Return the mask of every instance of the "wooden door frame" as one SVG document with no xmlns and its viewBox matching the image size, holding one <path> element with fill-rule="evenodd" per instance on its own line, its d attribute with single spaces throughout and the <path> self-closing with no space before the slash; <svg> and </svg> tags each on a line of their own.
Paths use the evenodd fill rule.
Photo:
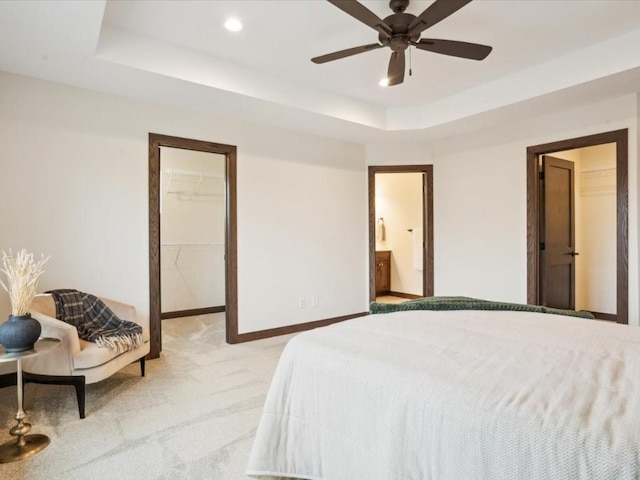
<svg viewBox="0 0 640 480">
<path fill-rule="evenodd" d="M 539 229 L 539 198 L 540 190 L 538 160 L 539 156 L 569 150 L 611 143 L 616 143 L 616 215 L 617 221 L 616 246 L 617 309 L 616 313 L 617 323 L 628 324 L 628 129 L 622 129 L 608 132 L 528 147 L 527 152 L 527 300 L 528 304 L 539 304 L 540 298 L 539 280 L 540 276 L 539 257 L 539 244 L 540 240 Z"/>
<path fill-rule="evenodd" d="M 237 268 L 237 209 L 236 204 L 237 190 L 236 186 L 237 156 L 237 147 L 235 146 L 153 133 L 149 133 L 149 280 L 150 288 L 149 307 L 150 351 L 148 358 L 158 358 L 162 349 L 161 326 L 161 279 L 160 244 L 160 147 L 169 147 L 225 155 L 225 294 L 226 340 L 229 344 L 238 342 Z"/>
<path fill-rule="evenodd" d="M 387 166 L 368 166 L 368 173 L 369 232 L 369 294 L 371 302 L 375 301 L 376 296 L 375 285 L 375 223 L 376 219 L 375 208 L 375 174 L 380 173 L 423 173 L 423 223 L 422 227 L 425 234 L 426 247 L 423 251 L 423 296 L 434 296 L 434 260 L 433 237 L 433 165 L 389 165 Z"/>
</svg>

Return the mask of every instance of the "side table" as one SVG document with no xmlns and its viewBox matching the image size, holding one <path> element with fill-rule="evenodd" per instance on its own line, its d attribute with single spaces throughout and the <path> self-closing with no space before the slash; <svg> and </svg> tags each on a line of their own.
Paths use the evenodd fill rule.
<svg viewBox="0 0 640 480">
<path fill-rule="evenodd" d="M 23 409 L 23 383 L 22 360 L 29 357 L 40 355 L 47 352 L 60 345 L 60 340 L 53 338 L 40 338 L 35 344 L 33 349 L 17 352 L 9 353 L 5 351 L 4 347 L 0 346 L 0 362 L 4 362 L 17 361 L 17 382 L 16 386 L 17 390 L 18 411 L 14 417 L 18 423 L 14 427 L 10 429 L 10 434 L 18 438 L 0 445 L 0 463 L 7 463 L 22 460 L 29 457 L 49 446 L 50 440 L 46 435 L 40 434 L 35 434 L 27 435 L 31 428 L 30 424 L 25 422 L 26 415 Z"/>
</svg>

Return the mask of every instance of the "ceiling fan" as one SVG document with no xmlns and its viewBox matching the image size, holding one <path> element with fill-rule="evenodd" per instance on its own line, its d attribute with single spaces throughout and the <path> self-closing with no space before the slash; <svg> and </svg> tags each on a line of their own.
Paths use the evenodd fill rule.
<svg viewBox="0 0 640 480">
<path fill-rule="evenodd" d="M 418 16 L 405 12 L 410 0 L 391 0 L 388 5 L 394 13 L 383 20 L 356 0 L 326 0 L 330 3 L 378 32 L 378 42 L 347 49 L 312 58 L 312 62 L 320 64 L 385 47 L 389 47 L 392 51 L 388 68 L 387 81 L 389 86 L 401 84 L 404 80 L 405 68 L 405 52 L 411 45 L 419 49 L 452 56 L 483 61 L 491 51 L 492 47 L 478 44 L 452 40 L 432 39 L 421 38 L 421 33 L 456 12 L 473 0 L 436 0 L 424 11 Z"/>
</svg>

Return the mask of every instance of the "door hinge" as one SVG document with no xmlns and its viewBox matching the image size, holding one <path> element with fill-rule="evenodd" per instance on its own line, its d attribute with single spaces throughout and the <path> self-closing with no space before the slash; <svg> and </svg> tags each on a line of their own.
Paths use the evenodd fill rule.
<svg viewBox="0 0 640 480">
<path fill-rule="evenodd" d="M 544 180 L 545 176 L 543 171 L 542 171 L 540 172 L 539 173 L 539 178 L 540 180 Z"/>
<path fill-rule="evenodd" d="M 539 249 L 542 251 L 546 250 L 545 249 L 545 242 L 539 242 Z"/>
</svg>

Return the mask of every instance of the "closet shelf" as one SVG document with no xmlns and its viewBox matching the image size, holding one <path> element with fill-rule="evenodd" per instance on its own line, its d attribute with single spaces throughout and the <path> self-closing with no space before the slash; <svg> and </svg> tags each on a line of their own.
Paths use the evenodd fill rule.
<svg viewBox="0 0 640 480">
<path fill-rule="evenodd" d="M 605 168 L 589 169 L 580 171 L 580 174 L 584 176 L 604 176 L 613 175 L 616 173 L 616 169 L 617 168 L 614 167 L 610 168 Z"/>
<path fill-rule="evenodd" d="M 161 175 L 168 177 L 166 185 L 166 193 L 169 195 L 176 195 L 179 200 L 213 200 L 223 198 L 224 194 L 216 191 L 221 185 L 224 190 L 224 174 L 208 172 L 201 172 L 185 170 L 169 169 L 161 170 Z"/>
<path fill-rule="evenodd" d="M 179 248 L 175 258 L 174 263 L 177 267 L 183 248 L 201 248 L 203 247 L 215 250 L 224 250 L 225 243 L 199 242 L 188 242 L 184 243 L 161 243 L 161 248 Z M 224 252 L 220 252 L 223 254 L 224 258 Z"/>
</svg>

